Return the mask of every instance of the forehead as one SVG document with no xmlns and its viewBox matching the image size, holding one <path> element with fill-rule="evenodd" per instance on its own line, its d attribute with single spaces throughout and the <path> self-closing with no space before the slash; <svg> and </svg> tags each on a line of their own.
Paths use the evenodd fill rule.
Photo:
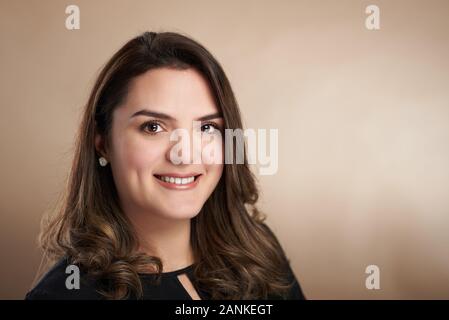
<svg viewBox="0 0 449 320">
<path fill-rule="evenodd" d="M 199 72 L 192 68 L 184 70 L 180 70 L 168 68 L 159 68 L 150 70 L 143 74 L 133 79 L 130 84 L 126 101 L 124 105 L 116 110 L 123 116 L 130 116 L 135 112 L 143 108 L 148 108 L 154 111 L 168 114 L 177 119 L 188 118 L 198 118 L 206 114 L 217 112 L 219 111 L 207 82 Z"/>
</svg>

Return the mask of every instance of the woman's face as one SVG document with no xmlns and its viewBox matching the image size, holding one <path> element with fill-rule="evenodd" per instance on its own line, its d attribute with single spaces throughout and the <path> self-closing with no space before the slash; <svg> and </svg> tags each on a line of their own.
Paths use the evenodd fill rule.
<svg viewBox="0 0 449 320">
<path fill-rule="evenodd" d="M 160 218 L 177 219 L 189 219 L 198 214 L 204 204 L 215 188 L 223 172 L 223 163 L 222 132 L 224 124 L 220 111 L 217 107 L 207 83 L 195 69 L 179 70 L 167 68 L 158 68 L 149 71 L 133 79 L 125 102 L 114 110 L 111 133 L 111 144 L 106 151 L 106 157 L 110 164 L 121 204 L 125 212 L 133 214 L 151 214 Z M 189 163 L 173 164 L 171 149 L 176 145 L 181 146 L 180 141 L 171 141 L 170 136 L 175 129 L 185 129 L 190 138 L 183 140 L 191 146 L 190 150 L 183 150 L 182 159 Z M 206 146 L 219 151 L 214 153 L 199 153 L 202 160 L 200 164 L 193 162 L 193 152 Z M 193 121 L 209 116 L 207 120 L 201 120 L 200 127 L 195 128 Z M 201 134 L 194 150 L 193 139 L 194 133 Z M 212 158 L 206 159 L 211 155 L 221 158 L 210 165 Z M 97 136 L 96 145 L 100 145 L 101 138 Z"/>
</svg>

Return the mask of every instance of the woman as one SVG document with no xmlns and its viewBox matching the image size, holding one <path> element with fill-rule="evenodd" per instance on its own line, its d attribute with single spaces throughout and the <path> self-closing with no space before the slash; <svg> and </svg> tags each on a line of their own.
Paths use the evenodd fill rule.
<svg viewBox="0 0 449 320">
<path fill-rule="evenodd" d="M 46 259 L 56 263 L 27 295 L 27 299 L 304 299 L 299 284 L 279 243 L 255 207 L 259 193 L 245 156 L 244 164 L 225 164 L 221 161 L 205 161 L 207 156 L 201 153 L 202 161 L 174 163 L 172 132 L 180 128 L 194 133 L 193 121 L 200 121 L 200 147 L 212 144 L 214 156 L 223 159 L 223 130 L 242 128 L 239 109 L 229 82 L 219 63 L 202 45 L 180 34 L 147 32 L 128 42 L 113 56 L 100 73 L 89 98 L 78 135 L 74 159 L 68 185 L 57 214 L 46 223 L 40 238 Z M 190 151 L 181 157 L 192 156 Z"/>
</svg>

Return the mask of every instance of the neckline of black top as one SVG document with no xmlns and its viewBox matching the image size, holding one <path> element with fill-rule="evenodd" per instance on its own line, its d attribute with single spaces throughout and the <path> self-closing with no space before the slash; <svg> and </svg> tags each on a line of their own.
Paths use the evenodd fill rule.
<svg viewBox="0 0 449 320">
<path fill-rule="evenodd" d="M 163 272 L 162 271 L 161 276 L 168 276 L 166 277 L 175 276 L 188 272 L 190 272 L 193 268 L 195 264 L 192 264 L 183 268 L 168 272 Z M 146 273 L 141 275 L 145 276 L 151 276 L 158 275 L 155 273 Z"/>
</svg>

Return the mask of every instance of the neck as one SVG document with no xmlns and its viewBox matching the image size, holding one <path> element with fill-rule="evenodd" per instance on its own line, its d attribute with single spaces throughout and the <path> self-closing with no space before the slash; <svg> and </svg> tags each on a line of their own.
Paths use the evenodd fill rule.
<svg viewBox="0 0 449 320">
<path fill-rule="evenodd" d="M 139 250 L 151 256 L 156 256 L 161 259 L 163 266 L 162 272 L 169 272 L 184 268 L 194 263 L 194 256 L 190 240 L 191 228 L 191 219 L 171 219 L 158 216 L 144 212 L 137 213 L 133 210 L 134 214 L 127 214 L 137 233 L 140 245 Z"/>
</svg>

